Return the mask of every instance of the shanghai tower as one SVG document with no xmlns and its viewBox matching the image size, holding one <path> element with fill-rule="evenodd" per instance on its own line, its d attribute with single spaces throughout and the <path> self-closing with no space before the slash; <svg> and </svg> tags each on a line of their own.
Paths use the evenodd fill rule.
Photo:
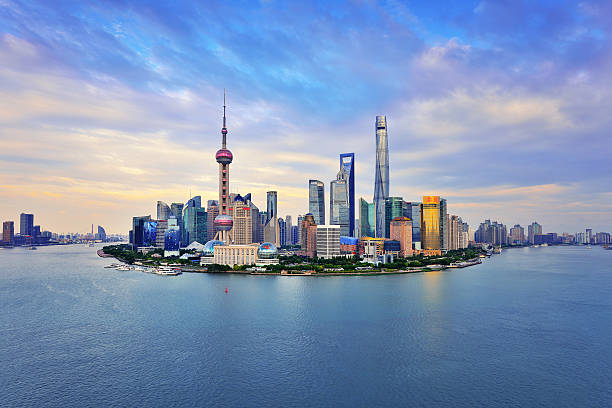
<svg viewBox="0 0 612 408">
<path fill-rule="evenodd" d="M 375 176 L 374 195 L 373 200 L 375 208 L 375 236 L 378 238 L 384 238 L 386 234 L 385 229 L 385 201 L 389 196 L 389 159 L 388 144 L 386 116 L 377 116 L 375 125 L 376 137 L 376 159 Z"/>
</svg>

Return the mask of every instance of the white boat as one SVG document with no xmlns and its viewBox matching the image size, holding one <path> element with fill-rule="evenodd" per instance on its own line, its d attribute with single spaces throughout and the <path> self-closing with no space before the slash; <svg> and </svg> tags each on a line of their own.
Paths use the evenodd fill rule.
<svg viewBox="0 0 612 408">
<path fill-rule="evenodd" d="M 153 270 L 157 273 L 156 274 L 164 276 L 176 276 L 181 274 L 182 273 L 180 269 L 178 268 L 171 267 L 165 266 L 161 266 Z"/>
</svg>

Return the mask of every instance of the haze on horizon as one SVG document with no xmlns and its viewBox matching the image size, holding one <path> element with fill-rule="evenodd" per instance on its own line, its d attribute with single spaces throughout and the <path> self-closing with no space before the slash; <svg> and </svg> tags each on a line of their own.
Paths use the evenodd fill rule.
<svg viewBox="0 0 612 408">
<path fill-rule="evenodd" d="M 612 71 L 611 27 L 612 3 L 593 1 L 451 1 L 243 2 L 172 2 L 102 1 L 90 6 L 78 1 L 47 2 L 0 0 L 0 217 L 18 222 L 21 211 L 35 213 L 35 223 L 52 232 L 88 231 L 92 223 L 104 226 L 108 233 L 128 233 L 132 216 L 154 214 L 156 201 L 185 202 L 190 194 L 217 199 L 217 165 L 213 157 L 220 144 L 223 88 L 228 88 L 228 147 L 233 151 L 232 192 L 251 193 L 258 208 L 265 209 L 265 191 L 278 190 L 280 216 L 307 213 L 308 178 L 323 180 L 328 200 L 330 183 L 338 171 L 339 153 L 356 153 L 356 196 L 372 201 L 375 146 L 374 116 L 388 115 L 391 195 L 417 202 L 427 193 L 447 197 L 450 213 L 462 216 L 474 228 L 487 217 L 507 224 L 541 222 L 546 232 L 612 231 L 611 141 Z"/>
</svg>

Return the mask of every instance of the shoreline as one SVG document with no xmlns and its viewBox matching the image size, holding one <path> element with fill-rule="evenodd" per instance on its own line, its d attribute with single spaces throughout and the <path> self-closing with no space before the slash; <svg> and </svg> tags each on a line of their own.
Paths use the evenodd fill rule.
<svg viewBox="0 0 612 408">
<path fill-rule="evenodd" d="M 460 269 L 481 264 L 481 260 L 477 258 L 464 261 L 466 264 L 461 266 L 439 265 L 426 266 L 406 270 L 386 271 L 343 272 L 327 272 L 289 273 L 289 271 L 271 272 L 241 271 L 232 270 L 226 271 L 218 271 L 210 272 L 200 267 L 191 266 L 181 267 L 181 272 L 186 273 L 230 274 L 265 276 L 289 276 L 312 277 L 347 276 L 373 276 L 392 275 L 416 273 L 437 272 L 449 269 Z M 122 263 L 126 264 L 128 263 L 118 257 L 105 253 L 103 249 L 99 249 L 96 254 L 102 258 L 113 258 Z"/>
</svg>

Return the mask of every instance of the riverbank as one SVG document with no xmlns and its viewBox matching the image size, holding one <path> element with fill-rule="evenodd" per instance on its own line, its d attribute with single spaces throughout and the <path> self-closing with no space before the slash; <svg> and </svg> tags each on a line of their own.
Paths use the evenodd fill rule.
<svg viewBox="0 0 612 408">
<path fill-rule="evenodd" d="M 268 271 L 236 270 L 233 269 L 225 271 L 209 271 L 207 267 L 195 266 L 176 266 L 184 273 L 230 274 L 269 276 L 303 276 L 313 277 L 346 276 L 367 276 L 390 275 L 431 272 L 432 271 L 440 271 L 448 269 L 459 269 L 480 264 L 483 262 L 478 258 L 474 258 L 468 260 L 448 265 L 431 265 L 394 270 L 380 270 L 350 271 L 320 272 L 313 270 L 296 271 L 292 270 Z M 114 258 L 120 262 L 128 264 L 125 260 L 118 256 L 105 253 L 102 248 L 96 252 L 101 258 Z"/>
</svg>

